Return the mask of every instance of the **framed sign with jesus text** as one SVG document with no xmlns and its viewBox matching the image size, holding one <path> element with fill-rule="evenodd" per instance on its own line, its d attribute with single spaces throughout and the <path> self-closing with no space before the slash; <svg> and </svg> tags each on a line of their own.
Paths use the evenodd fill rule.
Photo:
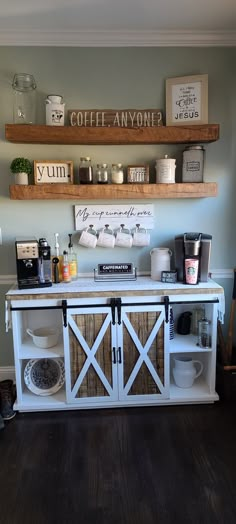
<svg viewBox="0 0 236 524">
<path fill-rule="evenodd" d="M 175 126 L 189 124 L 195 125 L 208 124 L 208 77 L 207 73 L 202 75 L 197 75 L 173 78 L 166 79 L 166 126 Z"/>
</svg>

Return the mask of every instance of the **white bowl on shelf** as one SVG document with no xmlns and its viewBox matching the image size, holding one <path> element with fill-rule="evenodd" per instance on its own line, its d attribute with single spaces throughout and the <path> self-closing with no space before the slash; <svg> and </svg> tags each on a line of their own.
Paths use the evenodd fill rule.
<svg viewBox="0 0 236 524">
<path fill-rule="evenodd" d="M 41 327 L 36 329 L 32 330 L 28 328 L 27 332 L 32 338 L 35 345 L 40 348 L 45 349 L 55 346 L 57 344 L 59 336 L 59 329 L 51 327 Z"/>
</svg>

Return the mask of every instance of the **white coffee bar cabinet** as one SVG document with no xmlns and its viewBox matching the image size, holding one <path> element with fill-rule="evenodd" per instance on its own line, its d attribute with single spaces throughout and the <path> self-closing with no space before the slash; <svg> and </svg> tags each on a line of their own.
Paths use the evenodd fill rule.
<svg viewBox="0 0 236 524">
<path fill-rule="evenodd" d="M 106 282 L 96 282 L 91 278 L 81 278 L 70 284 L 54 284 L 50 288 L 21 290 L 14 286 L 6 293 L 6 328 L 12 327 L 13 335 L 17 396 L 14 408 L 20 411 L 38 411 L 111 407 L 201 403 L 211 403 L 219 399 L 215 387 L 217 320 L 222 321 L 224 314 L 224 289 L 212 280 L 194 286 L 181 284 L 165 284 L 153 281 L 148 277 L 138 277 L 136 281 Z M 180 313 L 201 307 L 205 309 L 206 316 L 210 322 L 211 338 L 210 347 L 198 347 L 196 334 L 178 335 L 175 328 L 174 338 L 170 340 L 170 309 L 172 309 L 176 325 Z M 176 387 L 173 377 L 173 359 L 178 356 L 200 361 L 203 365 L 203 371 L 190 387 Z M 34 330 L 40 327 L 57 327 L 61 333 L 56 345 L 47 349 L 40 348 L 35 345 L 32 337 L 27 334 L 27 329 Z M 59 387 L 44 387 L 42 373 L 53 362 L 60 362 L 63 377 L 58 382 L 54 367 L 50 368 L 52 383 Z M 30 368 L 35 362 L 40 365 L 30 377 Z M 31 382 L 27 382 L 26 377 L 30 378 Z"/>
</svg>

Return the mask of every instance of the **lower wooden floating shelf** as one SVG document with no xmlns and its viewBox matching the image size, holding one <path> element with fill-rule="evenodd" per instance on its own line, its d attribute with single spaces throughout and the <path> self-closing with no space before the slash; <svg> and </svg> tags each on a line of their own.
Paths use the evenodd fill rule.
<svg viewBox="0 0 236 524">
<path fill-rule="evenodd" d="M 43 200 L 96 200 L 135 199 L 167 199 L 211 197 L 217 196 L 217 183 L 176 183 L 174 184 L 127 184 L 117 185 L 113 184 L 103 185 L 82 185 L 60 184 L 24 185 L 10 185 L 9 189 L 10 193 L 11 200 L 32 200 L 36 199 Z"/>
</svg>

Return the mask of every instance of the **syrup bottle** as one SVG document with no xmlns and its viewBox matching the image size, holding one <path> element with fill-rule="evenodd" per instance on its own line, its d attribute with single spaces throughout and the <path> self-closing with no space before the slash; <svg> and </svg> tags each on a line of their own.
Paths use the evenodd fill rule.
<svg viewBox="0 0 236 524">
<path fill-rule="evenodd" d="M 70 268 L 69 266 L 68 253 L 67 251 L 63 251 L 63 257 L 62 270 L 63 282 L 67 283 L 71 282 Z"/>
<path fill-rule="evenodd" d="M 68 259 L 69 263 L 70 275 L 72 280 L 76 280 L 78 276 L 77 263 L 77 257 L 73 249 L 72 236 L 72 234 L 68 234 L 69 238 L 68 251 Z"/>
<path fill-rule="evenodd" d="M 62 269 L 63 257 L 60 253 L 59 239 L 59 235 L 60 234 L 56 233 L 53 235 L 55 236 L 55 240 L 54 253 L 53 258 L 58 258 L 59 262 L 58 261 L 58 266 L 59 280 L 60 282 L 63 280 Z M 52 272 L 53 280 L 54 282 L 54 271 Z"/>
</svg>

